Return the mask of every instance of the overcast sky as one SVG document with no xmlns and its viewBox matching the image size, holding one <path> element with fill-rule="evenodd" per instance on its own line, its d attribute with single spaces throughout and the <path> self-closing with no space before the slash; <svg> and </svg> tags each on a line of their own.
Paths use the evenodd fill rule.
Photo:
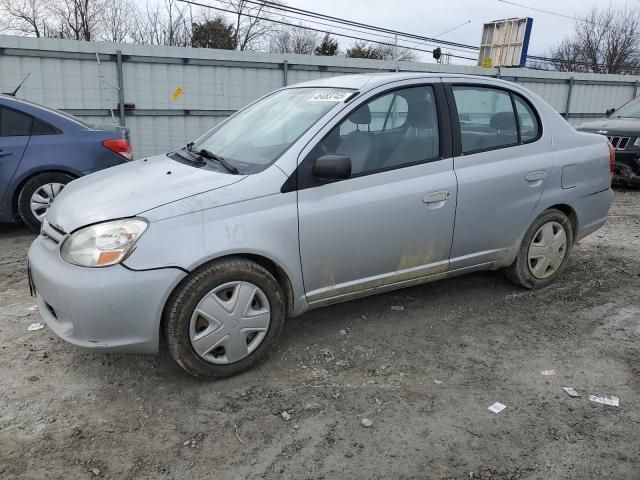
<svg viewBox="0 0 640 480">
<path fill-rule="evenodd" d="M 320 2 L 316 0 L 287 0 L 288 5 L 361 22 L 433 37 L 467 20 L 472 22 L 439 38 L 472 45 L 479 45 L 483 22 L 504 18 L 529 16 L 533 18 L 533 24 L 529 54 L 540 55 L 547 53 L 552 46 L 572 31 L 574 22 L 568 19 L 535 11 L 530 9 L 503 3 L 496 0 L 324 0 Z M 578 16 L 589 10 L 592 6 L 607 7 L 609 2 L 598 2 L 591 0 L 513 0 L 518 3 L 571 16 Z M 610 0 L 613 7 L 638 6 L 638 1 L 618 0 Z M 453 63 L 461 63 L 460 59 Z M 341 42 L 349 42 L 345 39 Z M 413 44 L 409 41 L 404 43 Z"/>
</svg>

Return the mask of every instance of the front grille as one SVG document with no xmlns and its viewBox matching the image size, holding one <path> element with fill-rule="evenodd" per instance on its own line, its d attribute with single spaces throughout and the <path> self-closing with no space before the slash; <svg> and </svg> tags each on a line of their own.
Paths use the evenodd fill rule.
<svg viewBox="0 0 640 480">
<path fill-rule="evenodd" d="M 610 136 L 606 137 L 608 138 L 615 150 L 624 150 L 628 144 L 630 139 L 630 137 L 620 136 Z"/>
<path fill-rule="evenodd" d="M 66 235 L 66 233 L 60 229 L 51 225 L 45 218 L 42 225 L 41 235 L 45 237 L 50 239 L 57 244 L 61 242 Z"/>
</svg>

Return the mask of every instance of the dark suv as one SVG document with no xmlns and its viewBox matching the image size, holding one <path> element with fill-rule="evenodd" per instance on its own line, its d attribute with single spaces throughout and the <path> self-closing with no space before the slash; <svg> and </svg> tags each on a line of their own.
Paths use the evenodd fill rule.
<svg viewBox="0 0 640 480">
<path fill-rule="evenodd" d="M 125 131 L 114 127 L 101 129 L 90 126 L 70 115 L 6 95 L 0 95 L 0 221 L 8 222 L 21 220 L 35 231 L 39 230 L 41 222 L 55 196 L 73 179 L 112 166 L 123 163 L 132 158 L 131 148 Z"/>
<path fill-rule="evenodd" d="M 577 129 L 581 131 L 595 133 L 607 136 L 615 151 L 615 162 L 613 178 L 613 183 L 618 186 L 631 187 L 640 187 L 640 97 L 636 97 L 616 110 L 613 108 L 607 111 L 605 118 L 580 125 Z"/>
</svg>

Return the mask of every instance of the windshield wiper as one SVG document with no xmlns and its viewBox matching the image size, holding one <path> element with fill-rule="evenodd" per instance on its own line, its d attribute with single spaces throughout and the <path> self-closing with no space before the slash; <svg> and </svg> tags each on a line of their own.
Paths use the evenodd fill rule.
<svg viewBox="0 0 640 480">
<path fill-rule="evenodd" d="M 206 149 L 193 150 L 193 142 L 187 144 L 186 149 L 191 153 L 217 162 L 223 166 L 226 170 L 233 174 L 239 174 L 239 170 L 225 159 Z"/>
</svg>

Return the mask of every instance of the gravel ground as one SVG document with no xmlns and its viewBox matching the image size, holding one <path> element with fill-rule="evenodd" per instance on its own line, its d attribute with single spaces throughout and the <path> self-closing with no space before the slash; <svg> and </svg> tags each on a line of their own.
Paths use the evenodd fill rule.
<svg viewBox="0 0 640 480">
<path fill-rule="evenodd" d="M 259 368 L 226 381 L 196 381 L 177 368 L 165 351 L 157 356 L 103 355 L 82 352 L 62 342 L 48 330 L 26 331 L 30 323 L 40 321 L 27 288 L 23 258 L 33 235 L 10 224 L 0 229 L 0 479 L 148 479 L 360 478 L 499 479 L 639 479 L 640 472 L 640 191 L 618 191 L 608 224 L 575 247 L 568 270 L 556 284 L 542 291 L 524 291 L 509 284 L 499 272 L 479 273 L 321 309 L 288 322 L 278 348 Z M 618 408 L 588 401 L 588 394 L 612 394 L 621 397 Z M 507 405 L 498 415 L 486 409 L 496 401 Z M 572 386 L 583 396 L 571 399 L 561 387 Z M 544 376 L 540 371 L 554 369 L 556 374 Z M 371 420 L 371 427 L 363 427 L 363 418 Z"/>
</svg>

